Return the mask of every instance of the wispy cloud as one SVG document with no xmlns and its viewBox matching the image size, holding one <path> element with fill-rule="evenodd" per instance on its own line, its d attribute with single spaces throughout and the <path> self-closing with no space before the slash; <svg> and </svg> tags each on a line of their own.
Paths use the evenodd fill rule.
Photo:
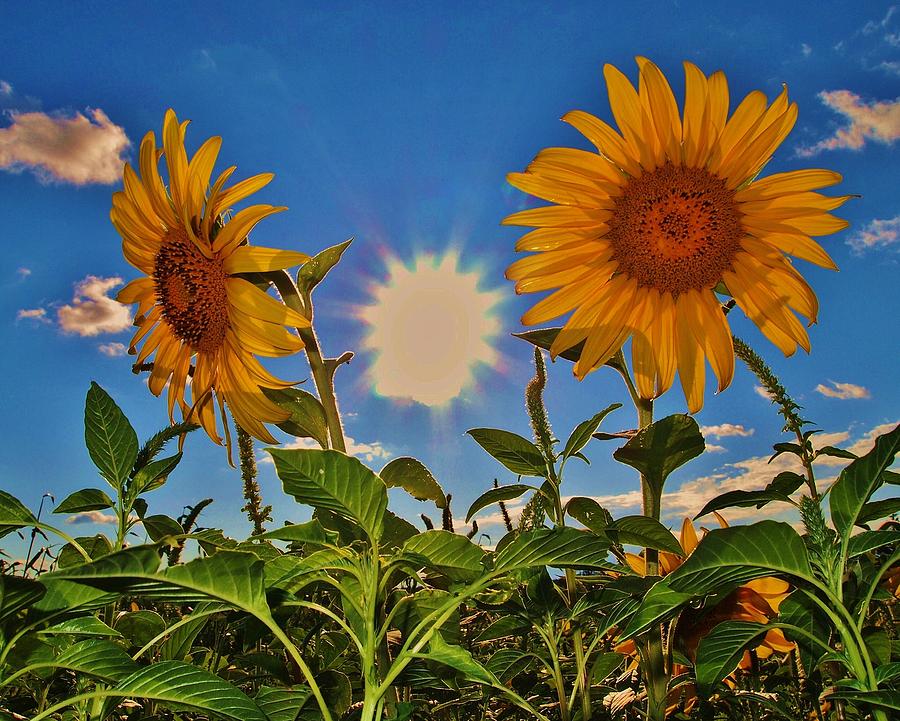
<svg viewBox="0 0 900 721">
<path fill-rule="evenodd" d="M 72 524 L 78 525 L 83 524 L 115 524 L 119 521 L 116 516 L 111 514 L 107 514 L 99 510 L 92 510 L 90 511 L 85 511 L 74 514 L 67 517 L 65 523 Z"/>
<path fill-rule="evenodd" d="M 811 146 L 798 148 L 797 154 L 802 157 L 809 157 L 825 150 L 846 149 L 861 150 L 870 140 L 886 145 L 892 145 L 900 136 L 900 99 L 880 101 L 865 101 L 858 95 L 848 90 L 821 91 L 818 96 L 825 105 L 844 116 L 848 122 L 831 136 L 820 141 Z"/>
<path fill-rule="evenodd" d="M 850 383 L 846 383 L 829 380 L 830 386 L 823 384 L 818 384 L 814 390 L 819 393 L 827 397 L 845 400 L 848 399 L 863 399 L 870 398 L 871 394 L 869 390 L 862 386 Z"/>
<path fill-rule="evenodd" d="M 896 5 L 892 5 L 887 10 L 884 16 L 879 20 L 870 20 L 864 25 L 861 32 L 865 35 L 870 35 L 878 33 L 886 29 L 897 12 L 900 6 Z"/>
<path fill-rule="evenodd" d="M 726 447 L 721 445 L 707 442 L 705 446 L 705 451 L 713 453 L 719 453 L 727 451 Z"/>
<path fill-rule="evenodd" d="M 900 239 L 900 215 L 887 219 L 874 219 L 858 230 L 848 238 L 847 242 L 856 252 L 861 253 L 868 249 L 888 247 L 897 244 Z"/>
<path fill-rule="evenodd" d="M 704 437 L 712 437 L 719 438 L 736 436 L 741 437 L 748 437 L 754 435 L 754 428 L 746 429 L 743 425 L 739 424 L 724 423 L 724 424 L 706 426 L 702 426 L 700 430 Z"/>
<path fill-rule="evenodd" d="M 115 357 L 124 356 L 128 350 L 124 343 L 117 342 L 98 344 L 98 351 L 109 357 Z"/>
<path fill-rule="evenodd" d="M 129 309 L 108 296 L 109 292 L 124 282 L 121 277 L 104 278 L 90 275 L 77 283 L 71 303 L 61 306 L 56 313 L 60 328 L 65 332 L 85 336 L 95 336 L 102 333 L 114 333 L 123 331 L 129 327 L 132 319 Z"/>
<path fill-rule="evenodd" d="M 808 58 L 812 53 L 813 49 L 810 45 L 806 43 L 801 43 L 801 52 L 804 57 Z"/>
<path fill-rule="evenodd" d="M 0 80 L 0 96 L 11 96 L 13 92 L 13 86 L 9 82 L 4 80 Z"/>
<path fill-rule="evenodd" d="M 772 396 L 763 386 L 757 385 L 754 388 L 754 392 L 759 396 L 764 399 L 769 401 L 773 400 Z"/>
<path fill-rule="evenodd" d="M 32 270 L 26 267 L 19 267 L 16 269 L 16 273 L 20 280 L 24 280 L 25 279 L 32 275 Z"/>
<path fill-rule="evenodd" d="M 370 443 L 358 442 L 351 437 L 345 436 L 346 453 L 369 463 L 390 458 L 393 454 L 377 441 Z M 319 443 L 310 438 L 298 438 L 281 446 L 282 449 L 320 449 Z M 270 454 L 265 454 L 258 459 L 262 463 L 273 463 Z"/>
<path fill-rule="evenodd" d="M 50 320 L 47 316 L 47 312 L 45 308 L 36 308 L 32 309 L 19 309 L 16 316 L 17 320 L 32 320 L 38 322 L 49 323 Z"/>
<path fill-rule="evenodd" d="M 123 128 L 113 123 L 101 109 L 87 109 L 87 115 L 77 112 L 71 118 L 42 112 L 25 112 L 9 111 L 5 113 L 12 122 L 8 127 L 0 128 L 0 168 L 12 172 L 31 171 L 43 182 L 58 182 L 79 185 L 117 183 L 121 177 L 125 153 L 131 144 Z M 12 86 L 5 82 L 8 94 L 12 94 Z"/>
</svg>

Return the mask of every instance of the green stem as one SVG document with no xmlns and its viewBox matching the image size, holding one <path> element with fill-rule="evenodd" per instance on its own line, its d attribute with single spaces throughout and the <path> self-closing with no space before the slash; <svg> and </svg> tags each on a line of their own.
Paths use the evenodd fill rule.
<svg viewBox="0 0 900 721">
<path fill-rule="evenodd" d="M 281 271 L 265 274 L 275 285 L 285 304 L 311 321 L 308 328 L 296 328 L 305 346 L 305 350 L 319 397 L 324 411 L 332 449 L 346 453 L 346 447 L 341 420 L 337 405 L 333 382 L 333 366 L 331 370 L 323 357 L 312 322 L 313 318 L 311 299 L 307 298 L 305 302 L 295 284 L 286 272 Z"/>
</svg>

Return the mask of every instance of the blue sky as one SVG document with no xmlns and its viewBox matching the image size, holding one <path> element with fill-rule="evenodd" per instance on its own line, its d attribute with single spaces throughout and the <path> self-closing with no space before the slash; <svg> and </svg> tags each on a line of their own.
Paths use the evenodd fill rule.
<svg viewBox="0 0 900 721">
<path fill-rule="evenodd" d="M 752 8 L 720 3 L 517 3 L 272 3 L 254 9 L 242 3 L 3 4 L 0 13 L 0 201 L 4 220 L 4 261 L 0 275 L 0 361 L 4 382 L 0 485 L 35 508 L 44 491 L 61 498 L 76 488 L 101 485 L 83 447 L 83 399 L 92 378 L 113 394 L 144 437 L 166 422 L 165 403 L 152 397 L 117 350 L 132 334 L 108 295 L 138 274 L 124 260 L 108 213 L 122 160 L 133 160 L 144 132 L 159 129 L 167 107 L 190 120 L 189 151 L 213 134 L 224 137 L 219 166 L 238 165 L 238 178 L 270 170 L 277 178 L 255 200 L 291 208 L 258 226 L 254 243 L 313 252 L 355 236 L 344 262 L 317 293 L 317 327 L 327 354 L 357 350 L 357 359 L 338 373 L 338 393 L 348 432 L 365 460 L 378 470 L 391 456 L 418 456 L 452 495 L 459 528 L 467 505 L 496 478 L 513 480 L 463 433 L 470 427 L 498 426 L 529 435 L 521 392 L 531 373 L 529 347 L 509 336 L 534 297 L 517 298 L 502 273 L 513 259 L 517 229 L 500 227 L 500 219 L 526 202 L 503 178 L 520 169 L 544 146 L 586 147 L 578 134 L 558 118 L 575 107 L 611 120 L 600 70 L 608 61 L 635 78 L 634 55 L 647 55 L 665 71 L 679 98 L 683 89 L 682 60 L 726 73 L 734 100 L 757 88 L 773 98 L 784 82 L 801 109 L 797 126 L 764 172 L 826 166 L 845 175 L 839 191 L 863 196 L 840 209 L 852 227 L 822 242 L 841 268 L 838 274 L 797 262 L 822 304 L 818 326 L 811 328 L 812 354 L 786 359 L 735 311 L 731 326 L 761 352 L 830 440 L 863 449 L 873 429 L 898 421 L 896 283 L 900 245 L 900 176 L 896 142 L 900 135 L 900 8 L 889 3 L 755 3 Z M 367 327 L 359 311 L 389 279 L 388 257 L 412 267 L 422 253 L 440 257 L 455 250 L 461 272 L 479 274 L 478 288 L 497 293 L 494 362 L 473 367 L 474 381 L 440 410 L 375 394 Z M 716 447 L 671 478 L 668 522 L 676 522 L 722 489 L 760 487 L 779 469 L 764 465 L 770 445 L 781 439 L 779 421 L 747 372 L 739 369 L 732 387 L 718 397 L 709 392 L 698 420 Z M 152 510 L 177 516 L 184 505 L 213 495 L 202 522 L 242 537 L 249 529 L 240 511 L 240 481 L 221 450 L 198 433 L 188 441 L 185 462 L 151 501 Z M 579 384 L 562 361 L 551 368 L 547 402 L 557 436 L 612 402 L 628 403 L 616 377 L 602 370 Z M 609 460 L 610 446 L 588 446 L 593 466 L 573 471 L 565 492 L 602 497 L 616 515 L 636 512 L 634 472 Z M 308 514 L 282 494 L 271 465 L 261 464 L 260 482 L 279 522 Z M 308 377 L 302 356 L 270 365 L 285 377 Z M 436 512 L 398 494 L 393 507 L 409 517 Z M 685 410 L 677 387 L 658 403 L 657 416 Z M 634 427 L 633 411 L 626 406 L 608 420 L 610 429 Z M 69 529 L 85 536 L 105 527 L 83 519 Z M 500 529 L 488 516 L 481 525 L 497 541 Z"/>
</svg>

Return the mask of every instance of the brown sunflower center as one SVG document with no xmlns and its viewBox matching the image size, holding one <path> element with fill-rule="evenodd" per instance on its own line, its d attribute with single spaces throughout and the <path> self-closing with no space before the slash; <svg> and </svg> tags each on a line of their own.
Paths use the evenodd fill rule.
<svg viewBox="0 0 900 721">
<path fill-rule="evenodd" d="M 183 229 L 174 229 L 168 233 L 156 256 L 153 275 L 157 300 L 162 308 L 162 315 L 177 337 L 198 351 L 211 352 L 216 350 L 223 344 L 228 323 L 228 304 L 225 281 L 227 276 L 220 260 L 206 258 L 188 237 Z"/>
<path fill-rule="evenodd" d="M 703 169 L 668 164 L 628 182 L 621 197 L 616 199 L 607 237 L 612 244 L 619 271 L 626 273 L 642 286 L 677 295 L 688 290 L 712 288 L 721 280 L 723 272 L 731 268 L 743 231 L 733 193 L 722 180 Z"/>
</svg>

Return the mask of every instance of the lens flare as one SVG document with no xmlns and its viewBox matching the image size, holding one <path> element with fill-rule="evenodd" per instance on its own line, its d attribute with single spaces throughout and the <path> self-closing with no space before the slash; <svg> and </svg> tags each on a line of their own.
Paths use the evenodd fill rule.
<svg viewBox="0 0 900 721">
<path fill-rule="evenodd" d="M 427 406 L 443 406 L 474 382 L 473 368 L 477 364 L 496 366 L 499 356 L 491 343 L 501 329 L 494 310 L 504 295 L 500 290 L 483 291 L 478 288 L 481 277 L 477 271 L 462 272 L 457 252 L 449 251 L 442 257 L 419 255 L 409 267 L 395 257 L 386 260 L 388 276 L 384 283 L 376 283 L 372 289 L 373 303 L 360 309 L 360 317 L 370 326 L 364 345 L 376 355 L 370 373 L 374 391 L 383 396 L 414 401 Z"/>
</svg>

